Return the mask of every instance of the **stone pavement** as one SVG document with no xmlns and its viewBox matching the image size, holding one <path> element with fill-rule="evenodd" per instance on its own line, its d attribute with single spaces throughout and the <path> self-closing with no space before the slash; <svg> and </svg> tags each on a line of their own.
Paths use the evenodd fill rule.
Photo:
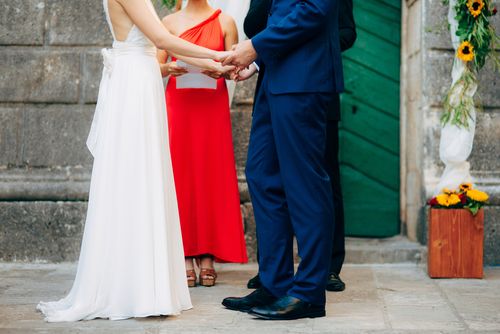
<svg viewBox="0 0 500 334">
<path fill-rule="evenodd" d="M 75 270 L 75 264 L 0 264 L 0 334 L 15 333 L 54 333 L 123 334 L 140 333 L 151 334 L 184 333 L 188 334 L 233 333 L 240 334 L 261 333 L 458 333 L 500 333 L 500 268 L 486 268 L 484 280 L 432 280 L 428 278 L 423 267 L 409 264 L 387 265 L 346 265 L 342 275 L 347 284 L 346 291 L 339 293 L 328 293 L 327 317 L 284 322 L 256 320 L 246 314 L 226 310 L 219 304 L 224 296 L 248 294 L 244 286 L 247 280 L 256 270 L 256 265 L 222 265 L 218 267 L 220 276 L 219 284 L 213 288 L 196 287 L 190 290 L 195 308 L 177 317 L 165 317 L 117 321 L 97 320 L 73 323 L 48 324 L 43 321 L 41 315 L 35 311 L 36 302 L 52 300 L 63 296 L 71 286 Z"/>
</svg>

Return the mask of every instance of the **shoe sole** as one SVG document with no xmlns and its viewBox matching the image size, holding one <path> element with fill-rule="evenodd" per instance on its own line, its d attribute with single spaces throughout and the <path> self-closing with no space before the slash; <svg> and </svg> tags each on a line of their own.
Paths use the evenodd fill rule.
<svg viewBox="0 0 500 334">
<path fill-rule="evenodd" d="M 313 312 L 294 316 L 280 317 L 274 317 L 263 315 L 249 311 L 248 314 L 249 314 L 263 320 L 296 320 L 304 318 L 314 318 L 325 317 L 327 312 L 323 311 Z"/>
<path fill-rule="evenodd" d="M 223 304 L 222 304 L 224 307 L 230 310 L 234 311 L 238 311 L 243 313 L 247 313 L 251 310 L 249 309 L 241 309 L 233 307 Z"/>
<path fill-rule="evenodd" d="M 327 287 L 326 290 L 332 292 L 341 292 L 345 290 L 345 286 L 343 287 L 337 287 L 331 288 Z"/>
</svg>

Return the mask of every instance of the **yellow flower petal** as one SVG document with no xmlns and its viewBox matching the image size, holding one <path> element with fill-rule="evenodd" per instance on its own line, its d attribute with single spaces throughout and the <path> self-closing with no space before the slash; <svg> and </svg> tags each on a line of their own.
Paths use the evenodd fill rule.
<svg viewBox="0 0 500 334">
<path fill-rule="evenodd" d="M 467 197 L 468 197 L 472 200 L 479 202 L 486 202 L 489 198 L 488 194 L 484 192 L 475 189 L 471 189 L 466 192 Z"/>
<path fill-rule="evenodd" d="M 436 196 L 436 199 L 439 205 L 443 206 L 448 207 L 449 205 L 448 201 L 449 195 L 445 194 L 440 194 Z"/>
<path fill-rule="evenodd" d="M 459 47 L 457 51 L 457 57 L 463 61 L 468 62 L 473 60 L 474 58 L 474 49 L 473 45 L 469 42 L 467 41 L 463 41 Z"/>
<path fill-rule="evenodd" d="M 481 14 L 483 7 L 484 9 L 484 4 L 483 0 L 469 0 L 467 4 L 469 11 L 475 18 Z"/>
</svg>

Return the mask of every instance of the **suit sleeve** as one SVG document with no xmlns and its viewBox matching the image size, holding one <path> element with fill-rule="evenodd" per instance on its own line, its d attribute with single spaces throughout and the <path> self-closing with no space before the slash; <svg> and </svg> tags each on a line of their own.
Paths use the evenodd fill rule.
<svg viewBox="0 0 500 334">
<path fill-rule="evenodd" d="M 353 14 L 353 0 L 340 0 L 339 21 L 339 35 L 340 41 L 341 51 L 344 51 L 352 47 L 357 37 L 356 28 L 355 22 Z"/>
<path fill-rule="evenodd" d="M 247 37 L 252 38 L 266 28 L 268 16 L 272 2 L 272 0 L 251 0 L 250 7 L 244 21 L 244 31 Z"/>
<path fill-rule="evenodd" d="M 265 63 L 269 60 L 276 57 L 282 57 L 289 53 L 307 41 L 314 37 L 317 33 L 326 28 L 327 22 L 331 15 L 333 6 L 340 0 L 304 0 L 299 2 L 291 12 L 277 23 L 267 26 L 267 28 L 252 38 L 252 43 L 259 56 Z"/>
</svg>

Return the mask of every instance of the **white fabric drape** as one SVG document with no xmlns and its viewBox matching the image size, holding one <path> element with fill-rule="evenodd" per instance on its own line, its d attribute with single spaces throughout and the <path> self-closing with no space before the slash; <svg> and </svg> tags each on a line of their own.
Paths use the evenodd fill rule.
<svg viewBox="0 0 500 334">
<path fill-rule="evenodd" d="M 470 174 L 470 165 L 467 160 L 472 150 L 475 130 L 476 116 L 475 108 L 472 106 L 470 112 L 469 127 L 465 128 L 454 125 L 448 123 L 442 127 L 439 150 L 441 159 L 445 165 L 445 169 L 437 186 L 434 193 L 437 194 L 444 188 L 455 189 L 463 182 L 471 182 L 472 178 Z M 448 21 L 450 25 L 450 29 L 452 44 L 456 52 L 460 43 L 459 39 L 456 35 L 458 24 L 455 18 L 456 14 L 455 8 L 456 0 L 450 0 L 449 4 Z M 455 57 L 452 72 L 452 86 L 460 79 L 466 69 L 464 62 Z M 455 105 L 459 97 L 457 93 L 462 89 L 456 89 L 450 100 L 450 105 Z M 471 97 L 474 95 L 478 85 L 474 84 L 464 93 Z"/>
</svg>

